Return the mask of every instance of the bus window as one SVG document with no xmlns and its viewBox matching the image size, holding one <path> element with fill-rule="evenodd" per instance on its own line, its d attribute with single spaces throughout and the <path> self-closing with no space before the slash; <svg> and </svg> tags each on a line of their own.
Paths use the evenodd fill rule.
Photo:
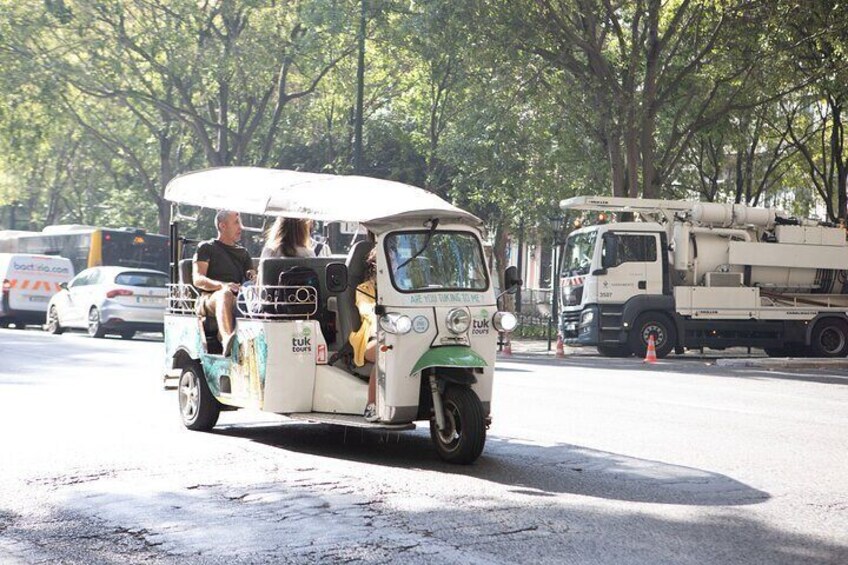
<svg viewBox="0 0 848 565">
<path fill-rule="evenodd" d="M 169 264 L 169 255 L 168 238 L 164 236 L 131 231 L 102 229 L 101 234 L 101 265 L 106 265 L 142 268 L 149 268 L 167 272 Z"/>
</svg>

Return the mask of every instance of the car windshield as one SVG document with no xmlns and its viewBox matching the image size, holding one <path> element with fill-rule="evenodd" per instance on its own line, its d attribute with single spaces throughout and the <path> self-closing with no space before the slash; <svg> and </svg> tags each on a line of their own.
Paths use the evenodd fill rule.
<svg viewBox="0 0 848 565">
<path fill-rule="evenodd" d="M 121 285 L 141 287 L 151 287 L 162 288 L 166 286 L 168 282 L 168 278 L 165 274 L 157 273 L 133 272 L 125 272 L 117 275 L 115 279 L 115 283 Z"/>
<path fill-rule="evenodd" d="M 419 291 L 466 290 L 482 291 L 488 288 L 488 276 L 479 240 L 468 232 L 450 231 L 437 231 L 428 239 L 428 231 L 393 233 L 386 238 L 385 246 L 393 284 L 399 290 L 405 292 Z"/>
<path fill-rule="evenodd" d="M 562 276 L 568 276 L 583 275 L 589 272 L 592 259 L 597 232 L 591 231 L 573 235 L 568 238 L 563 258 L 562 269 Z"/>
</svg>

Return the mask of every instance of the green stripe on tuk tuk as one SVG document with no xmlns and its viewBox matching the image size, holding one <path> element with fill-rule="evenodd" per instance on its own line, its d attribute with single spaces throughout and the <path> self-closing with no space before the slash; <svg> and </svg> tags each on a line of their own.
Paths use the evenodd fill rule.
<svg viewBox="0 0 848 565">
<path fill-rule="evenodd" d="M 427 368 L 439 366 L 448 367 L 477 368 L 488 366 L 485 360 L 468 346 L 441 346 L 429 349 L 416 363 L 410 374 L 414 374 Z"/>
</svg>

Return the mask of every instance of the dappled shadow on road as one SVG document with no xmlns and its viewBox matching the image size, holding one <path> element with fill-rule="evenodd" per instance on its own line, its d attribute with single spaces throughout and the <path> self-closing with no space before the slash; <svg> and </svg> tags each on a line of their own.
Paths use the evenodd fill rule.
<svg viewBox="0 0 848 565">
<path fill-rule="evenodd" d="M 650 373 L 680 373 L 719 378 L 734 378 L 752 380 L 787 380 L 827 384 L 848 385 L 848 370 L 833 368 L 800 368 L 794 369 L 789 365 L 777 368 L 755 367 L 732 367 L 716 365 L 714 359 L 676 357 L 670 357 L 653 364 L 647 364 L 636 358 L 607 358 L 598 356 L 577 355 L 563 359 L 525 356 L 519 357 L 499 358 L 496 371 L 513 370 L 512 364 L 532 366 L 558 367 L 563 369 L 578 368 L 613 371 L 636 371 Z M 563 370 L 562 375 L 568 374 Z"/>
<path fill-rule="evenodd" d="M 215 428 L 215 434 L 239 437 L 282 449 L 322 456 L 353 460 L 382 466 L 423 469 L 449 474 L 461 474 L 514 487 L 515 492 L 526 491 L 538 496 L 568 493 L 599 498 L 665 504 L 705 505 L 743 505 L 760 503 L 768 499 L 769 495 L 726 476 L 707 471 L 564 444 L 541 445 L 498 437 L 489 437 L 483 456 L 473 466 L 458 466 L 445 463 L 438 459 L 428 434 L 420 430 L 414 433 L 381 433 L 372 431 L 315 424 L 286 423 L 278 425 Z"/>
<path fill-rule="evenodd" d="M 40 553 L 28 555 L 33 561 L 87 563 L 164 562 L 226 564 L 278 562 L 429 562 L 636 563 L 714 564 L 735 563 L 846 563 L 848 546 L 798 533 L 797 527 L 767 524 L 750 509 L 704 509 L 678 514 L 653 506 L 600 503 L 573 496 L 558 496 L 525 486 L 506 492 L 496 489 L 445 491 L 443 484 L 429 497 L 425 487 L 408 490 L 404 481 L 395 483 L 392 476 L 372 477 L 353 467 L 348 477 L 316 466 L 273 470 L 257 484 L 228 481 L 223 467 L 219 481 L 201 482 L 189 475 L 181 482 L 138 481 L 139 476 L 120 477 L 67 488 L 52 513 L 26 525 L 10 519 L 5 534 L 12 539 L 38 538 Z M 488 456 L 480 465 L 461 469 L 462 475 L 490 474 L 492 462 Z"/>
</svg>

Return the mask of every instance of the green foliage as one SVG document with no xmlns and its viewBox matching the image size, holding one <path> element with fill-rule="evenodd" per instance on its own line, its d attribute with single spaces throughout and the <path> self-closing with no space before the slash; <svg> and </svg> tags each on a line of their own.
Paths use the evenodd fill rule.
<svg viewBox="0 0 848 565">
<path fill-rule="evenodd" d="M 842 118 L 846 96 L 847 9 L 835 1 L 817 3 L 814 10 L 798 0 L 759 3 L 712 0 L 616 2 L 593 0 L 535 1 L 367 0 L 363 174 L 403 181 L 430 189 L 485 219 L 496 243 L 495 256 L 503 257 L 507 236 L 520 224 L 543 235 L 559 200 L 576 194 L 603 193 L 742 201 L 780 205 L 804 214 L 823 204 L 831 218 L 845 217 L 846 156 Z M 15 206 L 16 227 L 40 228 L 48 222 L 100 223 L 166 230 L 169 209 L 162 197 L 166 183 L 179 173 L 201 167 L 240 164 L 351 174 L 357 61 L 355 48 L 360 9 L 359 0 L 231 0 L 216 2 L 149 0 L 0 0 L 0 211 L 0 225 Z"/>
</svg>

